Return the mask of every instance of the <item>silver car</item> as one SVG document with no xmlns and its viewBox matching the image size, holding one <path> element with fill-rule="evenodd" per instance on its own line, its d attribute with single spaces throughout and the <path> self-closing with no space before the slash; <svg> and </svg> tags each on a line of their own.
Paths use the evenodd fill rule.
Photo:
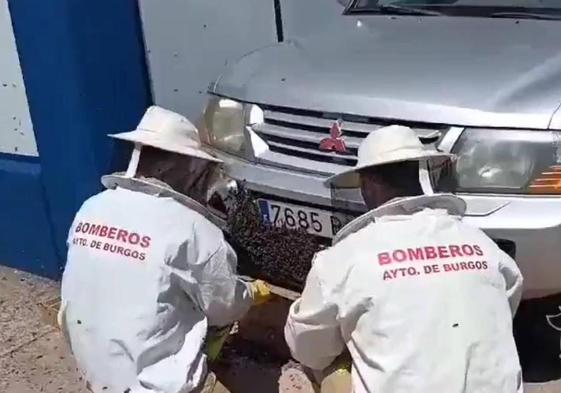
<svg viewBox="0 0 561 393">
<path fill-rule="evenodd" d="M 455 152 L 459 157 L 455 168 L 430 178 L 433 191 L 454 191 L 467 201 L 466 221 L 482 228 L 516 259 L 525 277 L 525 298 L 546 302 L 549 308 L 539 315 L 539 323 L 555 331 L 561 288 L 561 93 L 561 2 L 553 0 L 472 0 L 410 1 L 356 0 L 350 2 L 341 18 L 348 18 L 340 29 L 331 29 L 321 35 L 287 41 L 249 53 L 228 69 L 210 86 L 210 98 L 206 110 L 206 142 L 228 163 L 231 178 L 242 180 L 258 195 L 264 219 L 306 229 L 316 236 L 330 237 L 353 215 L 359 214 L 364 208 L 357 190 L 339 196 L 335 204 L 331 191 L 322 184 L 327 176 L 355 164 L 357 148 L 364 136 L 384 125 L 401 124 L 414 128 L 421 138 L 443 150 Z M 559 364 L 559 338 L 556 334 L 555 356 Z"/>
</svg>

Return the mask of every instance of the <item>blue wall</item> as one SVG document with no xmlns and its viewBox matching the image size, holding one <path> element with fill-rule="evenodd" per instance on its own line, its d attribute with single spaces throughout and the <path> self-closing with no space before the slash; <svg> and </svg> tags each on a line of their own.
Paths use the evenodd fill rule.
<svg viewBox="0 0 561 393">
<path fill-rule="evenodd" d="M 0 157 L 0 190 L 11 190 L 1 193 L 0 234 L 0 262 L 51 277 L 58 277 L 65 258 L 67 231 L 75 213 L 85 199 L 100 190 L 99 178 L 103 174 L 123 166 L 127 158 L 127 147 L 114 143 L 105 134 L 133 129 L 151 101 L 138 8 L 135 0 L 53 0 L 47 1 L 25 0 L 8 0 L 35 133 L 39 152 L 39 159 L 25 160 L 17 156 L 8 155 Z"/>
<path fill-rule="evenodd" d="M 3 154 L 0 157 L 0 207 L 0 234 L 0 260 L 21 269 L 56 277 L 60 264 L 60 259 L 55 249 L 50 218 L 41 179 L 41 167 L 37 159 Z"/>
</svg>

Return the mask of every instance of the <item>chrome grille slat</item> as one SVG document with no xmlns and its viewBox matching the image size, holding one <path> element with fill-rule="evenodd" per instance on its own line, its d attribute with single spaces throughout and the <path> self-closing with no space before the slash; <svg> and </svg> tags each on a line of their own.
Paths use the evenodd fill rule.
<svg viewBox="0 0 561 393">
<path fill-rule="evenodd" d="M 323 171 L 327 168 L 344 168 L 356 164 L 358 147 L 366 136 L 380 128 L 392 124 L 404 124 L 414 129 L 421 138 L 430 138 L 433 142 L 445 133 L 448 127 L 443 125 L 397 121 L 386 119 L 379 119 L 353 115 L 326 113 L 314 111 L 266 106 L 262 106 L 265 122 L 251 126 L 252 131 L 268 145 L 270 150 L 270 155 L 266 152 L 262 152 L 257 158 L 264 161 L 272 163 L 276 162 L 279 166 L 296 167 L 306 170 Z M 344 141 L 349 154 L 341 154 L 334 152 L 328 152 L 319 150 L 320 141 L 330 136 L 330 131 L 336 119 L 343 119 L 342 128 Z"/>
<path fill-rule="evenodd" d="M 286 123 L 306 125 L 307 126 L 326 128 L 328 132 L 336 119 L 328 119 L 324 118 L 308 117 L 300 115 L 296 115 L 288 113 L 268 111 L 264 111 L 266 121 L 267 120 L 273 120 Z M 358 132 L 366 135 L 372 131 L 373 131 L 386 125 L 375 125 L 351 122 L 344 121 L 343 126 L 343 131 L 347 131 Z"/>
<path fill-rule="evenodd" d="M 343 155 L 316 150 L 298 147 L 291 145 L 282 143 L 274 142 L 267 142 L 270 146 L 288 150 L 292 150 L 316 156 L 320 156 L 330 158 L 337 158 L 343 160 L 352 160 L 356 161 L 356 156 L 350 155 Z"/>
<path fill-rule="evenodd" d="M 311 117 L 282 112 L 268 110 L 264 110 L 264 115 L 266 120 L 271 120 L 279 122 L 288 123 L 296 125 L 300 124 L 312 127 L 321 127 L 329 130 L 336 119 L 332 119 L 316 117 Z M 373 131 L 391 124 L 399 123 L 399 121 L 384 120 L 376 124 L 365 123 L 361 123 L 350 121 L 343 121 L 343 132 L 348 131 L 361 133 L 366 135 Z M 414 130 L 422 137 L 431 137 L 436 132 L 444 128 L 436 126 L 434 128 L 414 126 Z"/>
<path fill-rule="evenodd" d="M 269 135 L 275 137 L 287 139 L 295 139 L 295 133 L 297 133 L 297 139 L 304 142 L 313 143 L 318 146 L 320 142 L 329 136 L 329 132 L 323 133 L 306 131 L 301 129 L 284 127 L 265 123 L 266 124 L 255 125 L 252 129 L 266 138 Z M 348 148 L 357 150 L 362 140 L 361 138 L 353 137 L 345 137 L 345 141 Z"/>
</svg>

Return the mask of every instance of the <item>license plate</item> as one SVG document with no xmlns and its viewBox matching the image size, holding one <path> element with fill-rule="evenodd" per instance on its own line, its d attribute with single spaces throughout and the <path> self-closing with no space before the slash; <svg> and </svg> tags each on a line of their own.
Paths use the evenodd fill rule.
<svg viewBox="0 0 561 393">
<path fill-rule="evenodd" d="M 344 215 L 324 210 L 285 203 L 281 202 L 259 199 L 258 202 L 263 222 L 264 221 L 280 227 L 284 226 L 290 229 L 304 229 L 310 234 L 327 238 L 331 238 L 350 220 Z"/>
</svg>

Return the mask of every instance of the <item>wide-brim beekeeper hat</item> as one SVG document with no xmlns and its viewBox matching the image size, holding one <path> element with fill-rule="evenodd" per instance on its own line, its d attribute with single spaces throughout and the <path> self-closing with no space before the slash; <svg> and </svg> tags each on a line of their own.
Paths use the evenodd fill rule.
<svg viewBox="0 0 561 393">
<path fill-rule="evenodd" d="M 146 111 L 136 129 L 132 131 L 109 135 L 110 137 L 131 142 L 141 146 L 149 146 L 166 151 L 216 162 L 222 162 L 206 151 L 202 145 L 197 128 L 186 118 L 179 114 L 157 106 L 151 106 Z"/>
<path fill-rule="evenodd" d="M 355 188 L 360 187 L 360 181 L 359 174 L 361 170 L 372 167 L 401 162 L 410 161 L 427 162 L 431 168 L 438 167 L 451 161 L 454 157 L 454 155 L 437 151 L 438 150 L 425 148 L 413 129 L 408 127 L 396 125 L 383 127 L 372 132 L 365 138 L 359 147 L 358 152 L 358 158 L 356 166 L 333 176 L 327 179 L 325 183 L 330 186 L 336 188 Z"/>
</svg>

